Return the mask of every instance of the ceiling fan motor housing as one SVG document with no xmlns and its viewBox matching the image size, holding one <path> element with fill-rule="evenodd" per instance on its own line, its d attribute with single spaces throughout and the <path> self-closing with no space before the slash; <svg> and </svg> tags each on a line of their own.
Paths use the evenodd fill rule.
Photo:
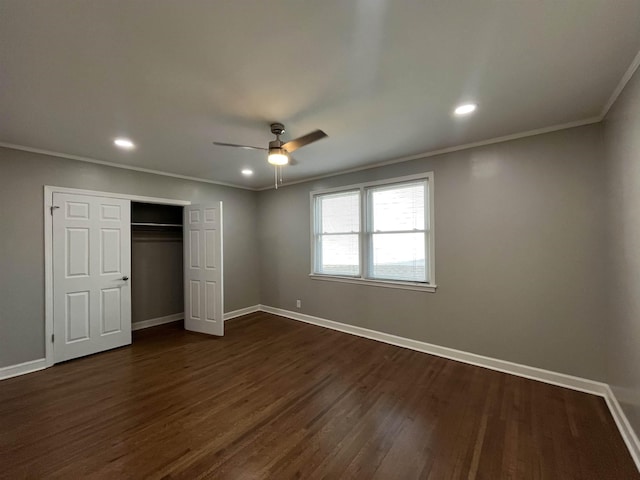
<svg viewBox="0 0 640 480">
<path fill-rule="evenodd" d="M 269 150 L 276 149 L 281 149 L 282 145 L 285 143 L 278 139 L 274 140 L 269 142 Z"/>
<path fill-rule="evenodd" d="M 283 147 L 284 142 L 280 141 L 280 137 L 285 131 L 284 125 L 280 123 L 271 123 L 271 132 L 276 135 L 276 139 L 269 142 L 269 147 L 268 162 L 277 166 L 285 165 L 289 163 L 289 159 L 288 152 Z"/>
<path fill-rule="evenodd" d="M 284 158 L 280 156 L 284 156 L 288 157 L 286 150 L 281 146 L 285 143 L 278 138 L 285 132 L 284 124 L 279 123 L 271 123 L 271 132 L 278 137 L 274 140 L 269 142 L 269 161 L 274 164 L 279 165 L 285 164 Z M 277 163 L 271 159 L 278 158 Z M 276 157 L 272 157 L 273 154 Z"/>
</svg>

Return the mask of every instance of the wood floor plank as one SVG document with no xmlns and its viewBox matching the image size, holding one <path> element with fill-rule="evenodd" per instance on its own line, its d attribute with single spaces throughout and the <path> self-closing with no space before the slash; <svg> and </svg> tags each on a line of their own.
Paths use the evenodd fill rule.
<svg viewBox="0 0 640 480">
<path fill-rule="evenodd" d="M 46 370 L 0 382 L 0 478 L 17 479 L 61 478 L 242 479 L 494 479 L 640 479 L 639 475 L 602 398 L 456 362 L 263 313 L 254 313 L 227 323 L 225 337 L 215 338 L 184 331 L 177 323 L 134 332 L 134 345 L 57 365 Z"/>
</svg>

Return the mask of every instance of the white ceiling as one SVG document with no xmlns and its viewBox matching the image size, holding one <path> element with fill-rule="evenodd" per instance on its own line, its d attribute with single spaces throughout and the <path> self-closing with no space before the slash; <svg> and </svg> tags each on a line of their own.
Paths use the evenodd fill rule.
<svg viewBox="0 0 640 480">
<path fill-rule="evenodd" d="M 0 0 L 0 142 L 13 144 L 250 187 L 270 186 L 274 176 L 262 152 L 212 146 L 212 140 L 265 146 L 270 139 L 269 122 L 286 123 L 285 141 L 320 127 L 330 137 L 297 152 L 298 164 L 285 169 L 285 181 L 302 179 L 471 142 L 597 117 L 640 48 L 640 0 L 435 0 L 431 1 L 375 0 L 236 0 L 232 1 L 120 0 Z M 476 115 L 462 119 L 452 117 L 453 106 L 468 99 L 480 104 Z M 115 149 L 111 141 L 118 135 L 134 139 L 138 147 L 129 153 Z M 254 177 L 246 178 L 239 174 L 242 167 L 254 168 Z"/>
</svg>

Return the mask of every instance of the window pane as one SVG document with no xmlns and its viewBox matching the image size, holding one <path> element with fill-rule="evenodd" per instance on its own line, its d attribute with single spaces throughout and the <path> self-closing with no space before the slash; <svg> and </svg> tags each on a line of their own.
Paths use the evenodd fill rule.
<svg viewBox="0 0 640 480">
<path fill-rule="evenodd" d="M 359 234 L 346 234 L 344 235 L 321 235 L 318 240 L 318 248 L 319 252 L 317 269 L 317 273 L 339 275 L 357 276 L 360 274 L 359 269 Z"/>
<path fill-rule="evenodd" d="M 422 282 L 426 282 L 425 241 L 425 233 L 398 233 L 394 234 L 372 234 L 372 248 L 373 252 L 371 278 Z"/>
<path fill-rule="evenodd" d="M 410 231 L 416 229 L 425 230 L 425 219 L 424 215 L 426 183 L 422 181 L 403 184 L 378 187 L 369 189 L 370 206 L 373 220 L 372 231 Z"/>
<path fill-rule="evenodd" d="M 348 233 L 360 231 L 360 191 L 350 191 L 324 195 L 317 197 L 317 215 L 319 215 L 318 233 Z"/>
</svg>

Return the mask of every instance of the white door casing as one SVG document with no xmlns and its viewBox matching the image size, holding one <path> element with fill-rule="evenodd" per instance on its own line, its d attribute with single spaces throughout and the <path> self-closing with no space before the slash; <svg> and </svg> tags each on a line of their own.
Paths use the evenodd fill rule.
<svg viewBox="0 0 640 480">
<path fill-rule="evenodd" d="M 131 344 L 131 292 L 128 277 L 130 273 L 131 255 L 130 200 L 96 196 L 54 193 L 52 214 L 53 246 L 53 307 L 54 339 L 53 346 L 55 363 L 125 345 Z"/>
<path fill-rule="evenodd" d="M 184 240 L 184 287 L 185 309 L 185 329 L 206 334 L 222 336 L 224 332 L 223 311 L 223 227 L 222 201 L 212 205 L 192 205 L 184 207 L 184 224 L 183 228 Z"/>
</svg>

